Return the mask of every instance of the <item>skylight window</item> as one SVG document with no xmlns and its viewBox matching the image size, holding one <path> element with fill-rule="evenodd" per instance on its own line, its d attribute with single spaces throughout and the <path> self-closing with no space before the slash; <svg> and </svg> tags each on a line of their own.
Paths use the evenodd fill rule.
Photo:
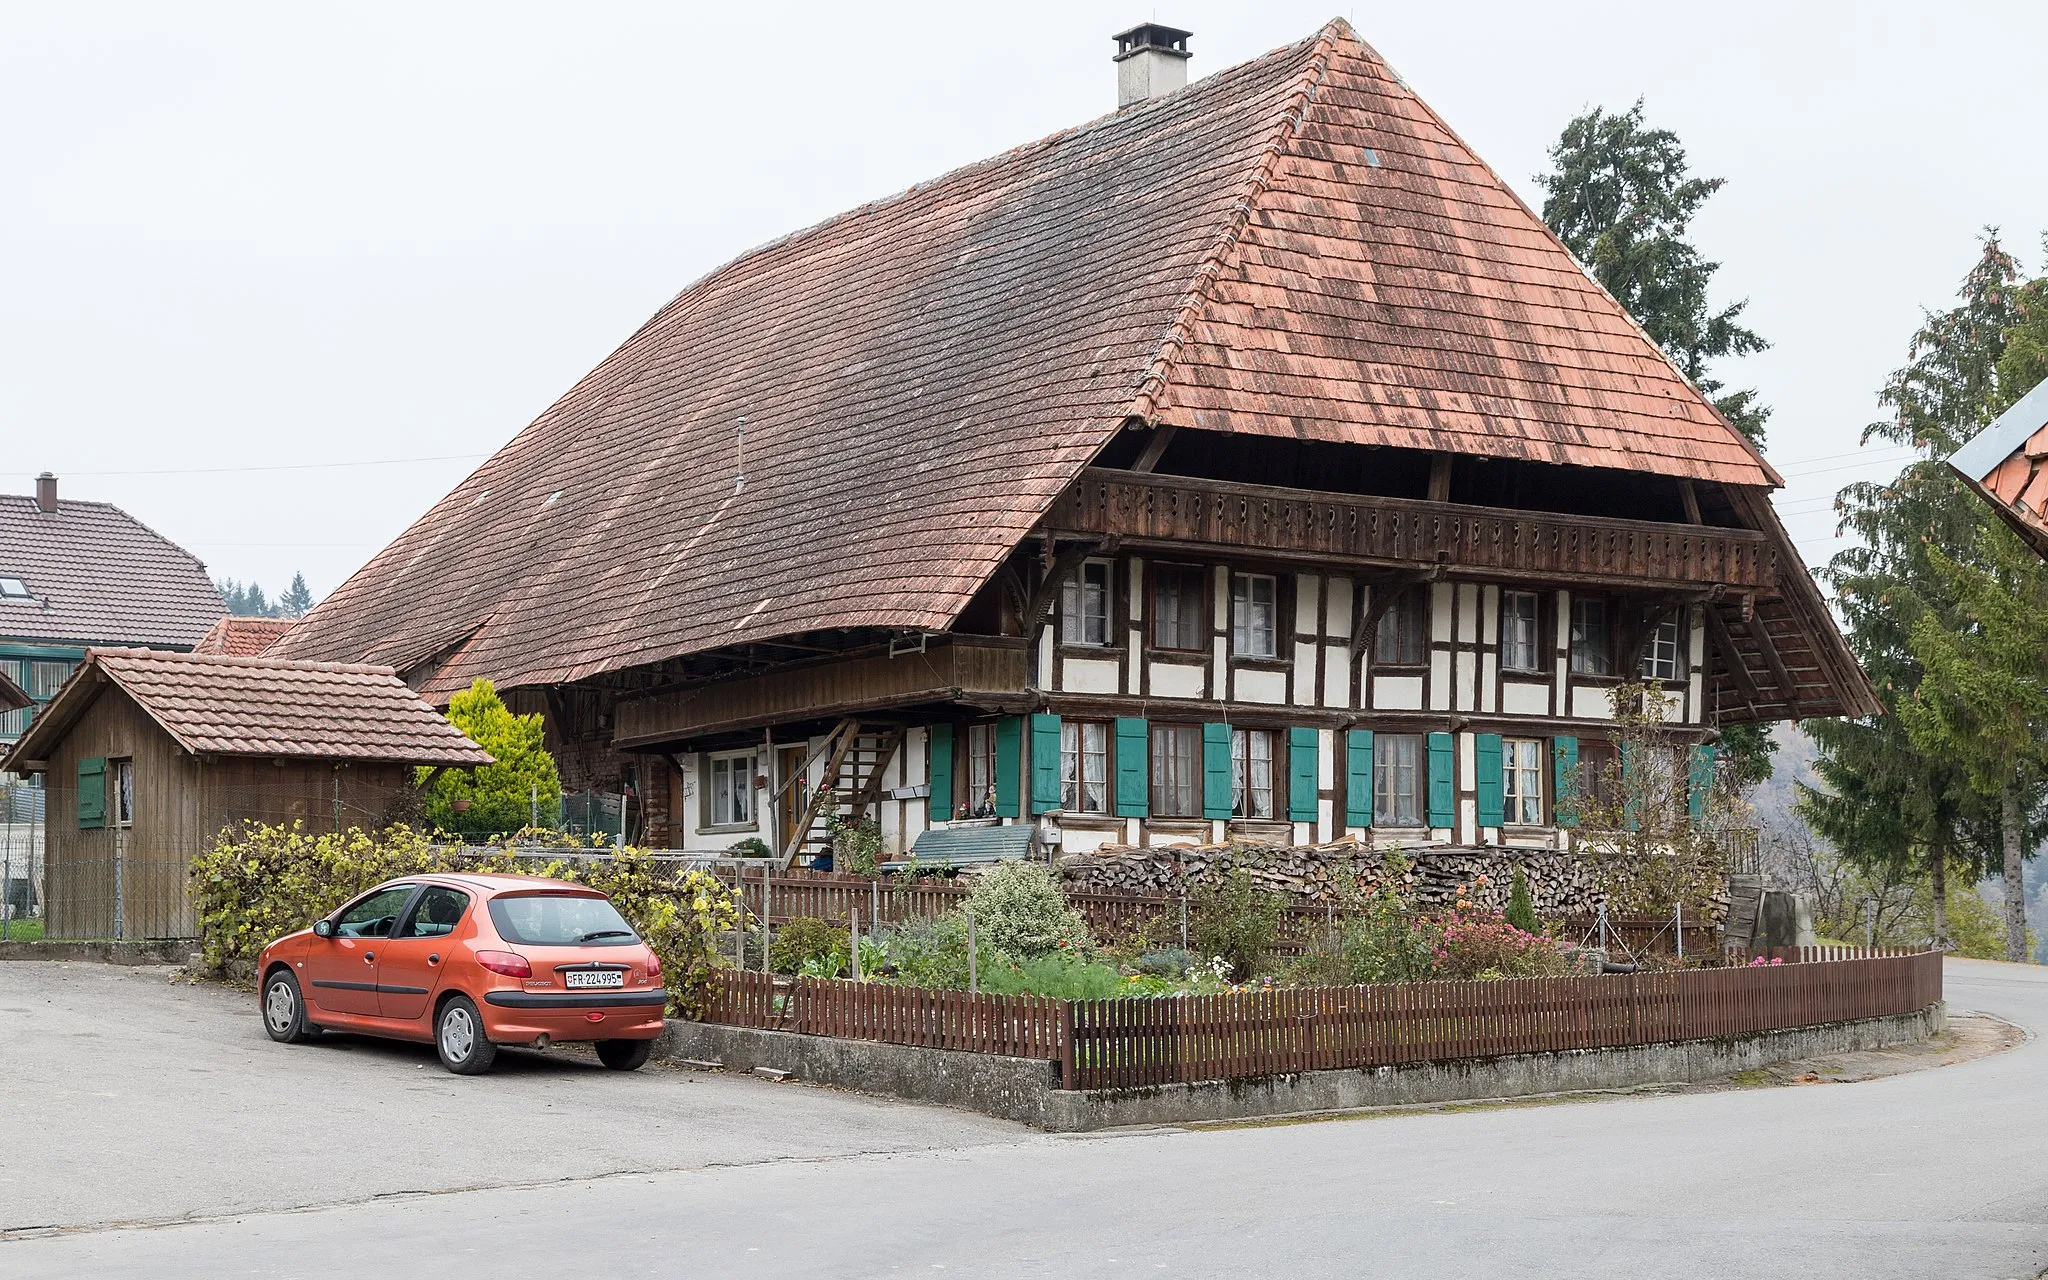
<svg viewBox="0 0 2048 1280">
<path fill-rule="evenodd" d="M 0 600 L 29 599 L 34 598 L 25 581 L 17 577 L 0 576 Z"/>
</svg>

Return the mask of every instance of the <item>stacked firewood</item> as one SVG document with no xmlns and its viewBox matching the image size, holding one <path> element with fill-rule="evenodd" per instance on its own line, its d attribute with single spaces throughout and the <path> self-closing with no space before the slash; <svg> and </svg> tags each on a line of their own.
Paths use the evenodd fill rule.
<svg viewBox="0 0 2048 1280">
<path fill-rule="evenodd" d="M 1240 867 L 1265 886 L 1308 904 L 1341 904 L 1358 891 L 1377 892 L 1389 872 L 1389 857 L 1359 841 L 1347 838 L 1330 844 L 1278 846 L 1239 843 L 1185 847 L 1104 846 L 1089 853 L 1064 855 L 1055 862 L 1063 883 L 1070 891 L 1127 894 L 1176 894 L 1219 882 Z M 1430 906 L 1449 905 L 1461 898 L 1477 906 L 1498 909 L 1506 907 L 1516 865 L 1522 869 L 1537 915 L 1546 918 L 1593 917 L 1603 902 L 1592 866 L 1583 856 L 1550 850 L 1489 847 L 1433 846 L 1399 851 L 1403 895 Z"/>
</svg>

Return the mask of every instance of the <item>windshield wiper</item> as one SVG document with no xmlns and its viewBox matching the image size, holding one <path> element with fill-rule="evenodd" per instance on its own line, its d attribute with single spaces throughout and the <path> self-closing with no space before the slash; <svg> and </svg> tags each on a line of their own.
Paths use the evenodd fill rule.
<svg viewBox="0 0 2048 1280">
<path fill-rule="evenodd" d="M 587 933 L 578 938 L 577 942 L 581 943 L 612 936 L 633 936 L 631 930 L 608 929 Z"/>
</svg>

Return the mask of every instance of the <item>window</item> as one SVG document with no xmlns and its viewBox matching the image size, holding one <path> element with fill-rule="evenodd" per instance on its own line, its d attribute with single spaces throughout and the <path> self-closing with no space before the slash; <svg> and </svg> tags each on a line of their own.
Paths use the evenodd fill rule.
<svg viewBox="0 0 2048 1280">
<path fill-rule="evenodd" d="M 1536 739 L 1506 739 L 1503 744 L 1504 788 L 1504 822 L 1509 825 L 1536 826 L 1543 822 L 1543 784 L 1545 757 L 1544 742 Z"/>
<path fill-rule="evenodd" d="M 755 771 L 755 753 L 749 752 L 712 755 L 709 796 L 710 810 L 707 826 L 744 826 L 753 823 L 753 779 Z"/>
<path fill-rule="evenodd" d="M 1061 591 L 1061 638 L 1063 643 L 1102 646 L 1110 644 L 1111 564 L 1103 561 L 1086 561 L 1063 583 Z"/>
<path fill-rule="evenodd" d="M 1618 750 L 1613 742 L 1600 739 L 1580 739 L 1578 746 L 1576 770 L 1572 777 L 1571 809 L 1582 824 L 1591 825 L 1611 820 L 1620 792 L 1620 776 Z"/>
<path fill-rule="evenodd" d="M 469 905 L 469 896 L 457 890 L 441 886 L 430 886 L 422 894 L 395 935 L 399 937 L 437 937 L 451 934 Z"/>
<path fill-rule="evenodd" d="M 134 799 L 133 766 L 132 759 L 116 758 L 107 760 L 110 788 L 113 825 L 120 827 L 132 826 Z"/>
<path fill-rule="evenodd" d="M 995 724 L 985 722 L 968 726 L 968 791 L 964 800 L 970 813 L 978 817 L 995 817 L 996 760 L 997 756 Z"/>
<path fill-rule="evenodd" d="M 1108 812 L 1108 749 L 1109 727 L 1106 723 L 1063 721 L 1061 725 L 1061 762 L 1062 810 L 1074 813 L 1103 814 Z"/>
<path fill-rule="evenodd" d="M 1202 813 L 1202 734 L 1199 726 L 1154 725 L 1152 729 L 1152 810 L 1155 815 L 1170 817 L 1200 817 Z"/>
<path fill-rule="evenodd" d="M 1397 597 L 1378 621 L 1375 639 L 1375 660 L 1380 663 L 1394 665 L 1419 665 L 1426 661 L 1427 588 L 1408 588 Z"/>
<path fill-rule="evenodd" d="M 1542 670 L 1544 665 L 1540 656 L 1538 596 L 1533 592 L 1503 591 L 1500 597 L 1500 659 L 1503 670 L 1526 672 Z"/>
<path fill-rule="evenodd" d="M 352 938 L 379 938 L 391 936 L 399 912 L 417 887 L 409 884 L 396 886 L 375 892 L 345 910 L 336 922 L 336 936 Z"/>
<path fill-rule="evenodd" d="M 638 944 L 639 937 L 608 900 L 602 897 L 562 894 L 511 894 L 489 898 L 488 911 L 499 934 L 506 941 L 517 945 L 540 946 L 588 945 L 620 946 Z"/>
<path fill-rule="evenodd" d="M 1233 655 L 1244 657 L 1271 658 L 1277 656 L 1277 581 L 1273 576 L 1233 574 L 1231 581 L 1231 646 Z"/>
<path fill-rule="evenodd" d="M 1420 734 L 1375 734 L 1373 745 L 1374 820 L 1376 825 L 1419 828 L 1423 823 L 1423 740 Z"/>
<path fill-rule="evenodd" d="M 1274 816 L 1274 732 L 1267 730 L 1238 730 L 1232 732 L 1233 818 L 1270 819 Z"/>
<path fill-rule="evenodd" d="M 1183 566 L 1154 566 L 1152 570 L 1152 644 L 1161 649 L 1200 650 L 1205 648 L 1208 629 L 1205 617 L 1205 571 Z"/>
<path fill-rule="evenodd" d="M 1647 638 L 1639 675 L 1644 680 L 1658 680 L 1668 684 L 1677 682 L 1682 673 L 1680 654 L 1681 618 L 1673 617 L 1657 624 Z"/>
<path fill-rule="evenodd" d="M 1607 604 L 1604 599 L 1573 598 L 1571 609 L 1570 646 L 1569 668 L 1572 674 L 1606 677 L 1613 674 Z"/>
<path fill-rule="evenodd" d="M 24 580 L 18 577 L 0 576 L 0 600 L 25 600 L 34 598 Z"/>
</svg>

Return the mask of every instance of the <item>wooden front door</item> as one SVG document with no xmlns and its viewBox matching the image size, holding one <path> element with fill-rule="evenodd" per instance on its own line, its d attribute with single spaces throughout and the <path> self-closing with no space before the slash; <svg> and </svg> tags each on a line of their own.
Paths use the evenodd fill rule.
<svg viewBox="0 0 2048 1280">
<path fill-rule="evenodd" d="M 798 833 L 798 825 L 810 801 L 810 784 L 803 774 L 809 754 L 808 745 L 780 746 L 776 751 L 777 764 L 776 783 L 778 788 L 795 776 L 796 781 L 781 793 L 776 817 L 777 855 L 788 848 Z"/>
</svg>

